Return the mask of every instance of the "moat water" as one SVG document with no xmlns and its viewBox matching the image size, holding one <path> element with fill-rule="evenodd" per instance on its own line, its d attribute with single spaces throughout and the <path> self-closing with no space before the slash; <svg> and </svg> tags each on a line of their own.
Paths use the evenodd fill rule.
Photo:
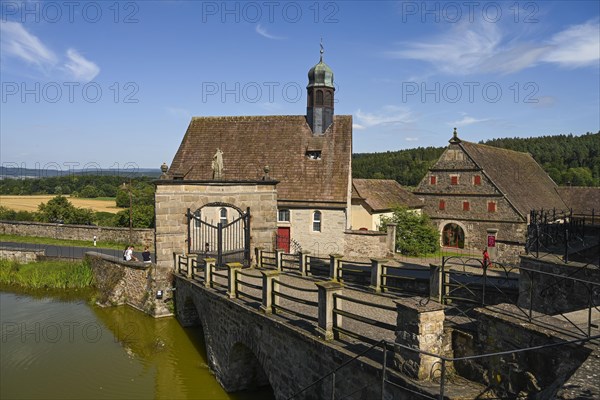
<svg viewBox="0 0 600 400">
<path fill-rule="evenodd" d="M 89 305 L 83 296 L 35 294 L 24 294 L 2 291 L 0 295 L 0 321 L 2 333 L 0 348 L 0 399 L 229 399 L 233 400 L 274 399 L 270 387 L 259 391 L 229 394 L 224 391 L 208 369 L 203 333 L 200 328 L 182 328 L 175 318 L 154 319 L 127 306 L 106 308 Z"/>
</svg>

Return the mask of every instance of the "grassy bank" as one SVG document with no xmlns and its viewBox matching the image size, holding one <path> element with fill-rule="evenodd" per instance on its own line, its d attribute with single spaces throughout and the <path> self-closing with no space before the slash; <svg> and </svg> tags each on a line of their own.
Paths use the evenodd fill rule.
<svg viewBox="0 0 600 400">
<path fill-rule="evenodd" d="M 91 268 L 85 261 L 72 262 L 66 261 L 46 261 L 23 264 L 7 260 L 0 260 L 0 285 L 16 286 L 31 289 L 83 289 L 91 287 L 93 283 L 93 276 Z"/>
<path fill-rule="evenodd" d="M 83 247 L 93 247 L 93 241 L 57 239 L 45 237 L 23 236 L 0 234 L 0 241 L 5 242 L 27 243 L 38 244 L 56 245 L 60 246 Z M 98 241 L 96 247 L 101 248 L 123 250 L 125 244 L 116 242 Z M 134 243 L 134 245 L 141 247 L 143 246 L 140 244 Z"/>
</svg>

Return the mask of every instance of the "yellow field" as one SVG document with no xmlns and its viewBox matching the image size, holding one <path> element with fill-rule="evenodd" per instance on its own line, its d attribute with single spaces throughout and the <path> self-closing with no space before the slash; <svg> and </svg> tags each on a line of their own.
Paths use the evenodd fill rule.
<svg viewBox="0 0 600 400">
<path fill-rule="evenodd" d="M 19 211 L 37 211 L 39 204 L 47 202 L 56 196 L 52 195 L 40 195 L 22 196 L 2 195 L 0 198 L 0 206 Z M 74 206 L 81 208 L 89 208 L 95 211 L 99 211 L 115 213 L 124 209 L 116 207 L 114 200 L 103 200 L 89 199 L 73 198 L 65 195 Z"/>
</svg>

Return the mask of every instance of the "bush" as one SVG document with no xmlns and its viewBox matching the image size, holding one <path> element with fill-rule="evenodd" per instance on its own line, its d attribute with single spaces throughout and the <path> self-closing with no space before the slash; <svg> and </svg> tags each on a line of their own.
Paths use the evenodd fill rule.
<svg viewBox="0 0 600 400">
<path fill-rule="evenodd" d="M 418 256 L 434 253 L 439 250 L 439 233 L 431 224 L 427 215 L 414 212 L 405 208 L 399 208 L 394 211 L 392 218 L 382 218 L 382 224 L 385 228 L 389 222 L 397 224 L 396 239 L 396 250 L 405 255 Z"/>
</svg>

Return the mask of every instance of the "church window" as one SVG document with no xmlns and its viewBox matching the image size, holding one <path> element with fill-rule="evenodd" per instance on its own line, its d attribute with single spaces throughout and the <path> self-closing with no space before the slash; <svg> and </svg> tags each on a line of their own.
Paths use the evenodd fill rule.
<svg viewBox="0 0 600 400">
<path fill-rule="evenodd" d="M 321 230 L 321 219 L 322 215 L 320 211 L 314 211 L 313 214 L 312 230 L 315 232 L 320 232 Z"/>
</svg>

